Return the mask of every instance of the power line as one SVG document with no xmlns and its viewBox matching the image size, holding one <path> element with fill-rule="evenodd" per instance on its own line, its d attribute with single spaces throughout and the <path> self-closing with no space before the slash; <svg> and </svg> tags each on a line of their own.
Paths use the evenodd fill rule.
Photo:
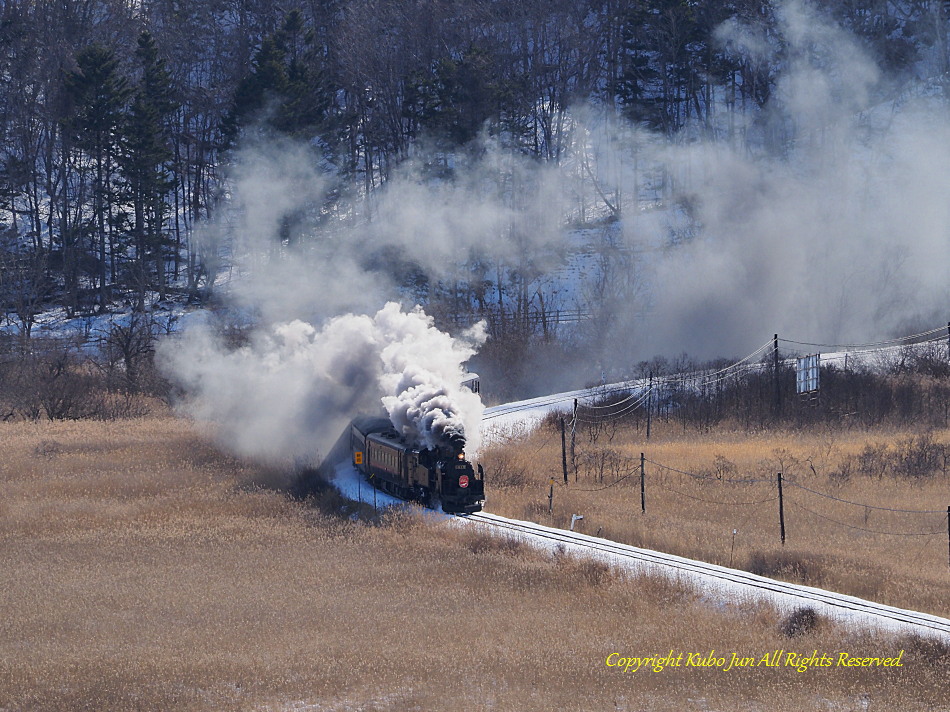
<svg viewBox="0 0 950 712">
<path fill-rule="evenodd" d="M 592 492 L 601 491 L 607 489 L 616 485 L 633 476 L 633 473 L 626 475 L 619 479 L 603 487 L 597 488 L 578 488 L 570 487 L 569 490 L 579 492 Z"/>
<path fill-rule="evenodd" d="M 875 342 L 860 344 L 827 344 L 821 343 L 805 342 L 782 338 L 778 339 L 781 342 L 799 345 L 825 348 L 858 349 L 899 344 L 909 340 L 938 333 L 947 331 L 948 326 L 941 326 L 930 330 L 916 334 Z"/>
<path fill-rule="evenodd" d="M 749 502 L 726 502 L 706 499 L 687 494 L 668 487 L 660 483 L 653 483 L 659 487 L 675 494 L 694 500 L 706 503 L 712 504 L 734 506 L 741 506 L 758 505 L 779 499 L 777 495 L 763 499 Z"/>
<path fill-rule="evenodd" d="M 897 344 L 891 344 L 893 345 L 875 348 L 872 344 L 865 348 L 865 347 L 831 353 L 822 355 L 823 361 L 838 360 L 848 357 L 861 356 L 872 354 L 880 354 L 885 348 L 893 348 Z M 941 334 L 935 337 L 921 341 L 900 345 L 903 347 L 917 347 L 929 344 L 943 343 L 948 339 L 946 335 Z M 786 349 L 784 352 L 802 355 L 810 352 L 800 349 Z M 829 348 L 841 348 L 843 347 L 831 345 Z M 813 346 L 821 346 L 818 343 Z M 946 330 L 946 326 L 942 329 Z"/>
<path fill-rule="evenodd" d="M 872 529 L 849 524 L 836 520 L 813 511 L 791 500 L 791 502 L 794 506 L 817 517 L 841 526 L 870 533 L 886 535 L 910 537 L 921 536 L 931 536 L 943 534 L 947 531 L 942 528 L 940 530 L 928 532 L 895 532 Z"/>
<path fill-rule="evenodd" d="M 658 377 L 658 381 L 664 384 L 672 380 L 684 381 L 691 379 L 703 379 L 698 385 L 717 382 L 732 374 L 730 372 L 741 367 L 745 368 L 755 365 L 746 363 L 769 348 L 774 343 L 770 340 L 750 354 L 736 362 L 711 373 L 703 372 L 690 372 Z M 624 400 L 614 404 L 600 405 L 584 404 L 584 408 L 599 409 L 606 409 L 615 407 L 633 398 L 636 394 L 632 394 Z M 604 391 L 603 395 L 619 391 L 630 390 L 629 385 Z M 639 388 L 643 387 L 641 378 Z"/>
<path fill-rule="evenodd" d="M 714 477 L 710 475 L 701 475 L 685 471 L 660 463 L 644 458 L 644 461 L 673 472 L 688 476 L 694 479 L 705 481 L 719 481 L 734 484 L 763 483 L 772 483 L 772 479 L 752 478 L 741 478 L 743 479 Z"/>
<path fill-rule="evenodd" d="M 916 510 L 893 508 L 883 507 L 856 502 L 844 499 L 812 489 L 792 481 L 785 479 L 784 484 L 805 490 L 821 497 L 859 507 L 870 509 L 902 513 L 923 514 L 942 514 L 945 510 Z"/>
</svg>

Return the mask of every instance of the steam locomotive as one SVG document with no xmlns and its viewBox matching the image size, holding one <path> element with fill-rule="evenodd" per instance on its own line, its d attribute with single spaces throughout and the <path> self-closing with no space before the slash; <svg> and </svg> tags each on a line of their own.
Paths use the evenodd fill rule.
<svg viewBox="0 0 950 712">
<path fill-rule="evenodd" d="M 463 438 L 454 438 L 446 445 L 434 450 L 415 448 L 399 436 L 388 419 L 377 417 L 359 417 L 352 421 L 350 429 L 350 446 L 354 466 L 376 487 L 399 498 L 420 503 L 435 510 L 440 506 L 445 513 L 470 513 L 480 511 L 484 504 L 484 471 L 479 464 L 477 478 L 472 464 L 465 459 Z"/>
</svg>

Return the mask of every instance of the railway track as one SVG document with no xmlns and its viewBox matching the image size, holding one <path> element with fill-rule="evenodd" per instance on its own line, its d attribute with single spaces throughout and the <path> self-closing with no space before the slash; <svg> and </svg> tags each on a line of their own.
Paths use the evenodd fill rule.
<svg viewBox="0 0 950 712">
<path fill-rule="evenodd" d="M 747 572 L 619 543 L 578 533 L 481 512 L 467 515 L 458 515 L 458 519 L 553 550 L 561 547 L 567 552 L 596 557 L 610 564 L 643 572 L 656 573 L 681 579 L 713 598 L 765 599 L 783 609 L 811 607 L 818 613 L 847 624 L 938 638 L 950 643 L 950 620 L 928 614 L 893 607 L 822 589 L 775 580 Z"/>
</svg>

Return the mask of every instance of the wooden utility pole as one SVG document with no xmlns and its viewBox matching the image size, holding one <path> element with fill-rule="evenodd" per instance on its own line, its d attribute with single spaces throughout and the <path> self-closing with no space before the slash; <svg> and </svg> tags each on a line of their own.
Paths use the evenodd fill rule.
<svg viewBox="0 0 950 712">
<path fill-rule="evenodd" d="M 641 509 L 642 513 L 645 513 L 645 454 L 641 452 L 640 459 L 640 481 L 641 503 Z"/>
<path fill-rule="evenodd" d="M 782 483 L 782 473 L 778 473 L 777 477 L 778 489 L 779 512 L 780 524 L 780 533 L 782 546 L 784 546 L 786 540 L 786 536 L 784 514 L 783 494 Z"/>
<path fill-rule="evenodd" d="M 578 407 L 578 401 L 575 397 L 573 401 L 573 411 L 571 429 L 571 442 L 570 446 L 571 466 L 574 471 L 575 477 L 575 483 L 577 480 L 576 447 L 576 426 Z"/>
<path fill-rule="evenodd" d="M 653 373 L 651 370 L 649 374 L 648 389 L 647 412 L 646 439 L 650 440 L 651 428 L 652 405 L 653 387 Z"/>
<path fill-rule="evenodd" d="M 776 416 L 781 413 L 781 393 L 779 377 L 779 357 L 778 334 L 774 334 L 773 349 L 773 370 L 774 392 L 774 404 Z"/>
<path fill-rule="evenodd" d="M 562 450 L 562 461 L 563 479 L 565 484 L 568 484 L 568 471 L 567 464 L 566 445 L 565 422 L 563 416 L 560 419 L 561 440 Z"/>
</svg>

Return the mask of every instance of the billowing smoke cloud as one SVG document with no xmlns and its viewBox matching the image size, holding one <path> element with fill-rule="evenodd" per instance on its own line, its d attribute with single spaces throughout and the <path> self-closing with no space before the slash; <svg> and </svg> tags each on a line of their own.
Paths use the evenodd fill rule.
<svg viewBox="0 0 950 712">
<path fill-rule="evenodd" d="M 480 424 L 483 408 L 480 397 L 460 385 L 463 375 L 461 364 L 467 361 L 485 340 L 484 324 L 480 323 L 464 333 L 461 338 L 454 339 L 434 328 L 419 310 L 405 314 L 391 303 L 375 317 L 384 345 L 380 355 L 383 365 L 381 384 L 386 394 L 382 401 L 397 431 L 410 441 L 432 448 L 453 444 L 466 444 L 470 451 L 477 451 L 480 443 Z"/>
<path fill-rule="evenodd" d="M 431 174 L 423 159 L 392 170 L 384 187 L 370 194 L 341 195 L 313 152 L 290 142 L 247 147 L 238 155 L 228 202 L 206 231 L 203 255 L 212 266 L 220 255 L 215 291 L 241 325 L 253 324 L 246 346 L 229 348 L 199 324 L 163 350 L 163 362 L 190 394 L 189 411 L 220 424 L 222 433 L 239 452 L 261 456 L 310 455 L 327 447 L 355 412 L 385 408 L 405 436 L 429 444 L 464 431 L 471 451 L 477 444 L 477 400 L 457 392 L 461 366 L 484 337 L 472 333 L 453 340 L 437 332 L 421 313 L 382 305 L 428 303 L 444 319 L 467 314 L 474 301 L 484 309 L 575 310 L 595 316 L 588 323 L 558 328 L 564 359 L 537 359 L 510 334 L 485 383 L 521 371 L 522 385 L 540 394 L 600 379 L 601 371 L 630 372 L 637 361 L 658 354 L 709 357 L 747 354 L 777 331 L 784 337 L 823 342 L 871 342 L 946 321 L 950 249 L 950 120 L 945 93 L 939 82 L 917 82 L 917 92 L 896 91 L 854 39 L 806 3 L 780 4 L 778 26 L 766 32 L 734 22 L 720 28 L 719 40 L 747 62 L 766 61 L 783 70 L 766 107 L 714 108 L 703 127 L 693 127 L 671 140 L 607 118 L 594 107 L 574 107 L 565 114 L 565 132 L 573 141 L 558 164 L 532 161 L 486 137 L 476 149 L 453 157 L 451 179 Z M 588 259 L 565 279 L 564 263 L 581 252 Z M 615 210 L 620 219 L 591 223 Z M 584 232 L 568 230 L 568 224 L 587 224 Z M 475 285 L 469 292 L 455 291 L 455 284 Z"/>
<path fill-rule="evenodd" d="M 712 138 L 679 145 L 650 144 L 665 174 L 680 184 L 669 197 L 686 207 L 663 214 L 663 225 L 647 215 L 624 223 L 627 243 L 643 247 L 650 303 L 628 322 L 642 355 L 683 352 L 706 357 L 745 354 L 776 332 L 793 339 L 830 343 L 869 342 L 944 323 L 949 292 L 946 273 L 950 252 L 950 131 L 946 98 L 938 85 L 919 81 L 914 92 L 897 92 L 853 38 L 806 3 L 791 2 L 780 5 L 778 29 L 785 43 L 785 67 L 769 105 L 744 116 L 725 113 L 713 121 Z M 773 59 L 778 47 L 767 45 L 753 28 L 730 24 L 719 35 L 751 58 Z M 687 236 L 671 245 L 662 232 L 676 231 Z"/>
<path fill-rule="evenodd" d="M 409 441 L 429 447 L 449 444 L 451 438 L 467 439 L 471 450 L 478 447 L 482 405 L 478 396 L 460 386 L 464 365 L 484 339 L 484 329 L 476 326 L 457 340 L 438 330 L 419 308 L 405 313 L 397 303 L 388 303 L 373 316 L 350 314 L 332 318 L 320 329 L 299 320 L 275 325 L 271 331 L 255 330 L 250 343 L 237 349 L 228 348 L 203 324 L 187 329 L 180 340 L 165 343 L 159 354 L 162 365 L 188 393 L 183 407 L 194 417 L 217 423 L 222 440 L 241 455 L 271 460 L 312 460 L 325 453 L 356 413 L 376 413 L 384 403 L 394 424 Z"/>
</svg>

